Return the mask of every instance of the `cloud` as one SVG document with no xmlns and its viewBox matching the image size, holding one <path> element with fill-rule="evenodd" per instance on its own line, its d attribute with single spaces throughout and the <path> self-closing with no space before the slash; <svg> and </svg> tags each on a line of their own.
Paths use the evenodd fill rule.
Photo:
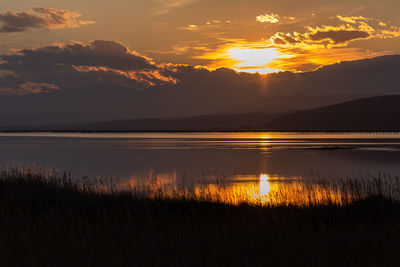
<svg viewBox="0 0 400 267">
<path fill-rule="evenodd" d="M 16 86 L 10 87 L 0 87 L 0 95 L 14 95 L 21 96 L 33 94 L 44 93 L 48 93 L 55 90 L 61 89 L 57 86 L 53 84 L 43 83 L 26 82 Z"/>
<path fill-rule="evenodd" d="M 278 32 L 272 36 L 269 40 L 272 44 L 277 45 L 286 46 L 309 47 L 334 47 L 347 46 L 349 42 L 354 41 L 360 39 L 366 39 L 370 38 L 375 31 L 374 29 L 364 28 L 355 28 L 348 25 L 342 25 L 337 27 L 331 26 L 326 26 L 311 28 L 313 27 L 307 27 L 308 31 L 304 33 L 295 32 L 289 33 Z"/>
<path fill-rule="evenodd" d="M 157 16 L 158 15 L 163 15 L 169 13 L 173 10 L 177 8 L 180 8 L 191 4 L 197 1 L 198 0 L 152 0 L 154 7 L 153 15 Z"/>
<path fill-rule="evenodd" d="M 13 74 L 7 76 L 9 81 L 13 81 L 16 86 L 10 86 L 4 83 L 0 85 L 4 92 L 10 93 L 14 88 L 17 94 L 40 93 L 48 91 L 44 90 L 39 90 L 39 88 L 55 89 L 73 83 L 79 86 L 86 84 L 97 84 L 101 82 L 111 86 L 115 84 L 134 89 L 142 89 L 151 86 L 167 83 L 175 83 L 177 80 L 169 75 L 171 66 L 167 65 L 157 65 L 149 58 L 130 50 L 119 42 L 113 41 L 96 40 L 87 44 L 77 43 L 46 46 L 35 49 L 29 49 L 17 50 L 14 54 L 1 55 L 0 58 L 4 63 L 0 64 L 0 71 L 7 72 Z M 14 80 L 13 77 L 17 77 L 20 81 Z"/>
<path fill-rule="evenodd" d="M 354 24 L 358 23 L 360 21 L 367 21 L 371 19 L 369 18 L 368 18 L 361 16 L 347 16 L 349 17 L 337 15 L 337 17 L 340 21 L 349 23 Z"/>
<path fill-rule="evenodd" d="M 53 91 L 60 90 L 60 88 L 53 84 L 41 82 L 31 82 L 24 79 L 15 75 L 15 73 L 11 71 L 0 71 L 4 73 L 1 75 L 0 84 L 0 95 L 16 95 L 21 96 L 33 94 L 44 93 L 49 93 Z"/>
<path fill-rule="evenodd" d="M 283 22 L 284 23 L 294 23 L 292 22 L 296 20 L 296 17 L 290 16 L 281 16 L 277 14 L 263 14 L 265 15 L 260 15 L 256 17 L 256 21 L 262 23 L 268 23 L 275 24 Z"/>
<path fill-rule="evenodd" d="M 227 30 L 232 29 L 232 25 L 234 24 L 231 20 L 221 19 L 215 19 L 211 20 L 208 20 L 203 23 L 195 24 L 190 24 L 179 28 L 179 29 L 188 31 L 197 32 L 201 32 L 206 35 L 218 34 L 218 32 L 226 31 Z"/>
<path fill-rule="evenodd" d="M 33 29 L 53 29 L 72 28 L 76 28 L 82 25 L 95 23 L 93 21 L 83 20 L 81 18 L 82 15 L 78 12 L 74 12 L 62 9 L 44 8 L 40 7 L 36 7 L 29 11 L 23 11 L 19 12 L 7 11 L 4 13 L 0 13 L 0 32 L 7 33 L 18 32 L 22 32 L 27 31 Z"/>
<path fill-rule="evenodd" d="M 256 17 L 256 19 L 258 22 L 265 23 L 270 23 L 274 24 L 279 22 L 279 15 L 277 14 L 266 14 L 264 15 L 260 15 Z"/>
<path fill-rule="evenodd" d="M 329 65 L 346 61 L 352 61 L 357 60 L 377 57 L 389 54 L 389 52 L 373 52 L 366 49 L 354 48 L 333 48 L 329 49 L 323 48 L 310 49 L 292 48 L 281 48 L 277 47 L 276 49 L 280 52 L 291 56 L 284 58 L 278 58 L 269 64 L 270 68 L 285 70 L 293 72 L 306 72 L 313 71 L 326 65 Z"/>
<path fill-rule="evenodd" d="M 375 38 L 384 39 L 395 38 L 400 36 L 400 28 L 395 26 L 390 26 L 378 20 L 375 21 L 375 25 L 366 21 L 374 20 L 372 19 L 361 17 L 344 17 L 338 16 L 339 20 L 348 22 L 349 23 L 338 26 L 328 26 L 324 25 L 319 27 L 306 27 L 307 31 L 303 33 L 295 32 L 290 33 L 280 32 L 275 33 L 269 40 L 271 44 L 279 46 L 288 46 L 306 48 L 324 48 L 345 47 L 351 42 L 358 40 Z"/>
<path fill-rule="evenodd" d="M 198 25 L 191 24 L 185 27 L 181 27 L 182 30 L 195 31 L 201 30 L 200 29 Z"/>
<path fill-rule="evenodd" d="M 8 66 L 20 66 L 22 61 L 26 65 L 37 65 L 38 67 L 42 64 L 49 65 L 55 65 L 59 64 L 81 66 L 107 67 L 108 68 L 117 69 L 126 71 L 144 69 L 157 69 L 158 67 L 152 60 L 135 52 L 130 50 L 122 44 L 115 41 L 97 40 L 86 44 L 80 43 L 76 43 L 46 46 L 35 49 L 26 49 L 20 50 L 13 54 L 9 55 L 2 55 L 1 59 L 8 62 Z"/>
<path fill-rule="evenodd" d="M 400 28 L 398 27 L 389 25 L 377 19 L 362 17 L 364 16 L 354 16 L 348 17 L 337 15 L 336 17 L 339 21 L 348 23 L 337 26 L 329 26 L 325 25 L 314 27 L 306 26 L 306 32 L 301 33 L 295 31 L 291 33 L 283 32 L 278 32 L 271 36 L 269 40 L 270 43 L 277 46 L 295 47 L 308 48 L 326 48 L 345 47 L 351 42 L 357 40 L 377 38 L 380 39 L 386 39 L 395 38 L 400 36 Z"/>
<path fill-rule="evenodd" d="M 333 44 L 340 44 L 348 42 L 353 40 L 360 39 L 367 39 L 371 35 L 367 32 L 355 30 L 329 30 L 327 31 L 316 31 L 316 32 L 309 35 L 310 40 L 315 41 L 327 40 L 327 39 L 333 42 Z"/>
</svg>

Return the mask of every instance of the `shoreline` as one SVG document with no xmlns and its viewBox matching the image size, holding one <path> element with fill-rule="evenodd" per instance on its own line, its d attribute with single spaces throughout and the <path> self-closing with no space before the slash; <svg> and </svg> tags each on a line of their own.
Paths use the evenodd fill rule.
<svg viewBox="0 0 400 267">
<path fill-rule="evenodd" d="M 206 131 L 208 130 L 200 131 L 181 131 L 177 130 L 167 131 L 162 130 L 158 131 L 151 130 L 135 131 L 111 131 L 106 130 L 98 131 L 72 130 L 49 130 L 43 129 L 45 130 L 0 130 L 0 133 L 286 133 L 297 134 L 295 133 L 304 134 L 308 133 L 313 134 L 347 134 L 345 133 L 376 134 L 382 133 L 391 134 L 399 134 L 400 131 L 386 130 L 387 131 L 379 130 L 351 130 L 347 131 L 339 130 L 338 131 L 332 130 L 327 131 L 319 130 L 311 130 L 299 131 L 287 130 L 289 131 L 281 130 L 219 130 L 214 130 Z"/>
</svg>

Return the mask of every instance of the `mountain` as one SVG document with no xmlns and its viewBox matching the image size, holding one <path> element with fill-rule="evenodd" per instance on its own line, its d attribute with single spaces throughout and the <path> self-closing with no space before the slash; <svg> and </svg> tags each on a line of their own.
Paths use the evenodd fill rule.
<svg viewBox="0 0 400 267">
<path fill-rule="evenodd" d="M 161 119 L 163 118 L 145 119 L 121 120 L 98 122 L 69 126 L 59 126 L 57 130 L 88 131 L 218 131 L 241 130 L 255 130 L 257 129 L 278 115 L 262 113 L 250 113 L 246 114 L 236 114 L 214 115 L 192 116 L 194 117 Z M 49 129 L 55 129 L 53 127 Z"/>
<path fill-rule="evenodd" d="M 308 109 L 321 107 L 334 104 L 340 103 L 351 100 L 367 97 L 371 97 L 372 95 L 325 95 L 313 95 L 296 94 L 292 95 L 277 95 L 258 99 L 252 102 L 247 102 L 231 107 L 226 110 L 222 111 L 223 114 L 242 113 L 260 112 L 271 113 L 285 113 L 299 111 Z"/>
<path fill-rule="evenodd" d="M 87 123 L 58 125 L 54 124 L 32 126 L 16 126 L 10 125 L 6 127 L 0 127 L 0 130 L 33 130 L 42 131 L 46 130 L 65 131 L 400 131 L 400 95 L 393 95 L 389 96 L 384 96 L 364 98 L 307 110 L 289 113 L 281 113 L 271 114 L 262 112 L 237 114 L 220 114 L 196 116 L 168 118 L 156 118 L 121 120 L 102 121 Z"/>
<path fill-rule="evenodd" d="M 400 95 L 393 95 L 389 96 L 385 96 L 365 98 L 319 108 L 296 112 L 280 116 L 265 124 L 263 127 L 266 130 L 293 131 L 400 131 Z"/>
</svg>

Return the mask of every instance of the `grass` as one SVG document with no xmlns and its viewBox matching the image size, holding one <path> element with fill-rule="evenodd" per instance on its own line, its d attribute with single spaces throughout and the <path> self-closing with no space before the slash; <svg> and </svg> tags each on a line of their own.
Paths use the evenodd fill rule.
<svg viewBox="0 0 400 267">
<path fill-rule="evenodd" d="M 343 203 L 310 203 L 306 206 L 284 205 L 252 205 L 248 204 L 232 205 L 195 198 L 186 195 L 164 196 L 160 193 L 151 197 L 132 191 L 104 192 L 102 185 L 78 184 L 71 181 L 69 176 L 26 170 L 2 170 L 0 174 L 0 265 L 5 266 L 234 266 L 397 266 L 400 259 L 400 206 L 396 201 L 376 194 L 380 189 L 370 190 L 371 195 L 364 195 L 368 190 L 354 182 L 352 187 L 359 199 Z M 368 185 L 379 187 L 379 181 Z M 361 188 L 363 192 L 355 192 Z"/>
</svg>

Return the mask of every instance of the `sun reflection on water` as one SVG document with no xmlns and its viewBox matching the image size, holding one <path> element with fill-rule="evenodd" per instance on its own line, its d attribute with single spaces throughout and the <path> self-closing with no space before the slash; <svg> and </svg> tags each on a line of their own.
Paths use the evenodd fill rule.
<svg viewBox="0 0 400 267">
<path fill-rule="evenodd" d="M 147 176 L 133 176 L 118 185 L 121 190 L 132 189 L 136 192 L 141 192 L 149 197 L 176 198 L 185 198 L 217 202 L 235 205 L 243 203 L 254 205 L 292 205 L 303 206 L 313 204 L 322 204 L 333 203 L 340 204 L 344 201 L 351 200 L 352 196 L 347 193 L 340 191 L 340 188 L 328 185 L 308 183 L 299 178 L 278 177 L 263 173 L 259 175 L 238 175 L 231 177 L 220 179 L 214 176 L 207 177 L 207 180 L 181 180 L 175 172 L 157 174 L 151 170 Z"/>
<path fill-rule="evenodd" d="M 264 197 L 268 196 L 269 193 L 271 189 L 270 187 L 269 178 L 267 174 L 261 174 L 260 177 L 260 184 L 259 182 L 260 188 L 260 197 Z"/>
</svg>

